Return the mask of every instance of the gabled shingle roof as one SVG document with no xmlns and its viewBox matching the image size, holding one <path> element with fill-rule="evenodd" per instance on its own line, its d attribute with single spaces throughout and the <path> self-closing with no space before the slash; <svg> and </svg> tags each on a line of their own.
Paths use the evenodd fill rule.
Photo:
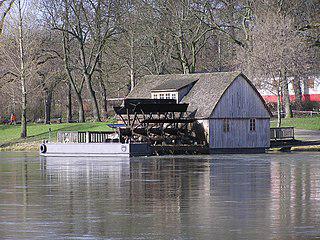
<svg viewBox="0 0 320 240">
<path fill-rule="evenodd" d="M 147 75 L 142 78 L 127 97 L 128 98 L 151 98 L 151 90 L 162 84 L 168 83 L 174 81 L 180 81 L 178 80 L 189 78 L 187 75 L 179 74 L 172 74 L 170 75 Z M 195 80 L 194 77 L 190 77 Z"/>
<path fill-rule="evenodd" d="M 215 107 L 218 102 L 225 91 L 231 84 L 241 73 L 239 72 L 221 72 L 217 73 L 200 74 L 198 82 L 194 86 L 190 92 L 182 100 L 182 102 L 189 103 L 188 111 L 192 112 L 195 111 L 195 116 L 198 118 L 209 118 Z"/>
<path fill-rule="evenodd" d="M 166 81 L 163 83 L 153 88 L 152 91 L 177 91 L 197 81 L 199 79 L 189 78 L 182 78 L 184 79 L 174 80 Z"/>
<path fill-rule="evenodd" d="M 191 84 L 193 81 L 197 81 L 188 94 L 183 98 L 181 102 L 185 103 L 189 103 L 188 111 L 194 112 L 196 118 L 209 118 L 219 100 L 227 89 L 238 76 L 241 75 L 244 77 L 257 93 L 261 100 L 264 102 L 261 96 L 256 89 L 248 79 L 240 72 L 217 72 L 213 73 L 200 73 L 184 75 L 185 74 L 157 75 L 149 75 L 142 78 L 140 82 L 133 90 L 128 96 L 127 98 L 151 98 L 151 93 L 152 89 L 156 89 L 162 85 L 167 85 L 172 84 L 169 82 L 189 81 Z"/>
</svg>

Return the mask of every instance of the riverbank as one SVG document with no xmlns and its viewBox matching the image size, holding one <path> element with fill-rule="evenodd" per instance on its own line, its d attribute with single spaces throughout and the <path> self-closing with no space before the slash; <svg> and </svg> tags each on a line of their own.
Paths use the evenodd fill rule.
<svg viewBox="0 0 320 240">
<path fill-rule="evenodd" d="M 295 145 L 297 146 L 292 145 L 292 146 L 288 144 L 288 146 L 276 147 L 272 147 L 267 151 L 276 152 L 289 152 L 287 151 L 296 152 L 309 152 L 313 151 L 317 152 L 320 151 L 320 141 L 303 141 L 302 140 L 301 145 Z M 307 145 L 304 145 L 305 144 Z"/>
<path fill-rule="evenodd" d="M 299 146 L 293 147 L 292 146 L 291 151 L 320 151 L 320 145 L 311 145 L 309 146 Z"/>
<path fill-rule="evenodd" d="M 86 123 L 72 123 L 52 124 L 48 125 L 42 124 L 28 124 L 28 139 L 20 139 L 20 125 L 0 125 L 0 151 L 37 151 L 42 141 L 50 139 L 52 141 L 56 141 L 57 131 L 107 131 L 112 130 L 107 125 L 108 122 L 102 122 L 98 123 L 92 122 Z M 295 138 L 301 140 L 315 140 L 319 136 L 320 141 L 320 117 L 305 117 L 301 118 L 283 119 L 283 126 L 294 126 L 296 130 Z M 311 146 L 296 146 L 292 148 L 292 151 L 320 151 L 320 145 L 315 145 Z M 273 128 L 276 123 L 273 119 L 270 124 Z M 49 128 L 51 129 L 51 133 L 49 132 Z"/>
<path fill-rule="evenodd" d="M 28 125 L 28 138 L 24 139 L 20 138 L 20 125 L 0 125 L 0 151 L 37 151 L 41 142 L 49 139 L 52 141 L 56 141 L 57 132 L 60 131 L 109 131 L 112 129 L 108 127 L 106 122 L 98 122 L 100 123 L 92 122 L 86 123 L 72 123 L 52 124 L 48 125 L 44 124 L 37 124 L 33 123 Z M 48 130 L 51 129 L 51 132 Z"/>
<path fill-rule="evenodd" d="M 41 143 L 41 141 L 33 141 L 35 142 L 25 143 L 27 142 L 12 144 L 6 144 L 2 146 L 0 146 L 0 152 L 20 151 L 27 152 L 31 152 L 38 151 L 39 147 L 39 146 Z"/>
<path fill-rule="evenodd" d="M 320 130 L 320 116 L 315 116 L 317 117 L 304 117 L 286 118 L 282 119 L 282 127 L 294 127 L 295 129 L 312 130 Z M 277 121 L 276 119 L 271 119 L 271 127 L 276 127 Z"/>
</svg>

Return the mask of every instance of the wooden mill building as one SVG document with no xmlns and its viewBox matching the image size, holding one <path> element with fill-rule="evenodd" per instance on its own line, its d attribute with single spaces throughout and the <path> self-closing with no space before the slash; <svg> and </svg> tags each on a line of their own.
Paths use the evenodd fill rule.
<svg viewBox="0 0 320 240">
<path fill-rule="evenodd" d="M 195 118 L 199 129 L 203 130 L 203 135 L 206 142 L 212 152 L 251 151 L 263 151 L 270 146 L 270 113 L 263 99 L 255 87 L 245 75 L 239 72 L 219 72 L 215 73 L 201 73 L 185 75 L 181 74 L 163 75 L 150 75 L 144 77 L 128 96 L 129 99 L 144 99 L 148 98 L 152 99 L 174 99 L 179 103 L 188 103 L 188 114 Z"/>
</svg>

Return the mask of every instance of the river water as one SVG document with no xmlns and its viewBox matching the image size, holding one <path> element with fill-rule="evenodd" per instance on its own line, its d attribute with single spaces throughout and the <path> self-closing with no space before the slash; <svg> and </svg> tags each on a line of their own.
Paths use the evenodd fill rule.
<svg viewBox="0 0 320 240">
<path fill-rule="evenodd" d="M 44 158 L 28 153 L 0 153 L 0 239 L 277 239 L 320 239 L 320 153 L 300 153 L 245 155 L 179 156 L 171 157 L 146 157 L 129 159 L 103 158 Z"/>
</svg>

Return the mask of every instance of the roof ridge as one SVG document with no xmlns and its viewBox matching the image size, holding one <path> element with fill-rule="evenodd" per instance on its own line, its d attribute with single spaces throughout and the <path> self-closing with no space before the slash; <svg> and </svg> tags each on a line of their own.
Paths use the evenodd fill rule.
<svg viewBox="0 0 320 240">
<path fill-rule="evenodd" d="M 145 75 L 141 78 L 148 77 L 160 77 L 177 76 L 184 76 L 188 77 L 198 75 L 211 75 L 228 74 L 242 74 L 242 71 L 238 70 L 236 71 L 230 71 L 218 72 L 214 72 L 196 73 L 192 73 L 186 74 L 180 73 L 164 74 L 158 75 L 160 74 L 151 74 Z"/>
</svg>

